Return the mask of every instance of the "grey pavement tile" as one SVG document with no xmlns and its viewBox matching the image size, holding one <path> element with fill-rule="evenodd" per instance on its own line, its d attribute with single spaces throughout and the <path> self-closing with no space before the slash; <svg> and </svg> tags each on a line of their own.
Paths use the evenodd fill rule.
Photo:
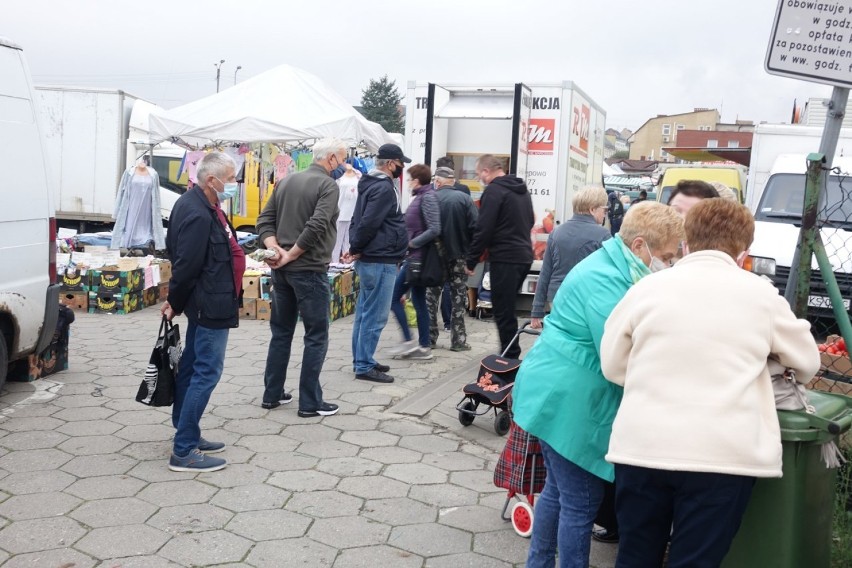
<svg viewBox="0 0 852 568">
<path fill-rule="evenodd" d="M 32 431 L 30 432 L 15 432 L 7 435 L 0 439 L 0 445 L 10 451 L 40 449 L 55 447 L 64 441 L 69 437 L 59 432 L 51 431 Z"/>
<path fill-rule="evenodd" d="M 117 475 L 126 473 L 137 464 L 137 461 L 127 456 L 113 453 L 108 454 L 79 456 L 72 459 L 61 467 L 62 471 L 70 473 L 78 477 L 93 477 L 107 475 Z"/>
<path fill-rule="evenodd" d="M 236 392 L 220 393 L 215 390 L 209 402 L 215 406 L 226 405 L 249 404 L 257 400 L 257 397 L 240 392 Z"/>
<path fill-rule="evenodd" d="M 234 420 L 227 423 L 224 429 L 242 435 L 260 435 L 279 434 L 283 428 L 282 424 L 263 418 L 246 419 Z"/>
<path fill-rule="evenodd" d="M 411 449 L 424 453 L 454 452 L 458 450 L 459 442 L 434 434 L 422 435 L 403 436 L 399 443 L 400 447 Z"/>
<path fill-rule="evenodd" d="M 313 568 L 327 568 L 332 566 L 337 554 L 337 549 L 319 543 L 303 536 L 302 538 L 267 541 L 257 544 L 247 556 L 246 561 L 250 566 L 257 568 L 280 568 L 284 566 L 288 568 L 296 567 Z"/>
<path fill-rule="evenodd" d="M 159 555 L 184 565 L 191 566 L 203 566 L 238 561 L 242 560 L 253 544 L 249 540 L 222 530 L 197 533 L 181 534 L 171 539 L 160 551 Z"/>
<path fill-rule="evenodd" d="M 53 518 L 25 520 L 14 522 L 0 530 L 0 548 L 13 554 L 27 553 L 67 547 L 72 545 L 86 534 L 86 530 L 75 521 L 66 517 L 55 517 Z"/>
<path fill-rule="evenodd" d="M 371 431 L 376 430 L 379 424 L 378 420 L 368 418 L 354 415 L 343 415 L 337 414 L 323 419 L 323 423 L 325 423 L 344 432 L 361 431 Z"/>
<path fill-rule="evenodd" d="M 78 408 L 70 408 L 62 409 L 51 416 L 55 418 L 70 422 L 75 421 L 104 420 L 113 416 L 117 411 L 101 406 Z"/>
<path fill-rule="evenodd" d="M 171 419 L 170 415 L 152 409 L 149 411 L 119 412 L 109 417 L 110 422 L 125 426 L 155 425 L 156 424 L 171 424 Z"/>
<path fill-rule="evenodd" d="M 322 424 L 309 424 L 305 425 L 292 425 L 288 426 L 283 430 L 282 434 L 287 437 L 300 442 L 315 442 L 336 440 L 341 434 L 341 430 Z"/>
<path fill-rule="evenodd" d="M 147 407 L 136 402 L 134 398 L 128 399 L 115 399 L 104 403 L 104 406 L 115 411 L 129 411 L 145 413 L 150 411 Z"/>
<path fill-rule="evenodd" d="M 450 472 L 450 483 L 485 493 L 492 492 L 504 492 L 506 490 L 495 486 L 493 482 L 493 470 L 476 470 L 472 471 Z"/>
<path fill-rule="evenodd" d="M 115 436 L 131 442 L 154 442 L 172 440 L 175 430 L 171 425 L 161 424 L 143 424 L 141 425 L 134 425 L 126 426 L 116 432 Z"/>
<path fill-rule="evenodd" d="M 362 449 L 358 456 L 385 464 L 406 463 L 418 463 L 424 455 L 413 450 L 392 446 L 390 447 L 379 447 Z"/>
<path fill-rule="evenodd" d="M 269 509 L 277 509 L 282 507 L 290 497 L 291 493 L 282 489 L 265 484 L 259 485 L 248 485 L 220 490 L 210 501 L 211 504 L 236 512 Z"/>
<path fill-rule="evenodd" d="M 227 445 L 222 453 L 217 453 L 215 457 L 222 458 L 226 460 L 229 466 L 239 464 L 245 464 L 249 462 L 256 453 L 253 451 L 246 448 L 235 445 Z"/>
<path fill-rule="evenodd" d="M 367 475 L 377 475 L 385 465 L 378 462 L 358 457 L 343 457 L 341 458 L 330 458 L 322 460 L 317 466 L 317 470 L 333 475 L 342 477 L 354 475 L 358 476 Z"/>
<path fill-rule="evenodd" d="M 409 497 L 427 504 L 443 507 L 464 506 L 477 504 L 479 497 L 479 493 L 473 490 L 449 484 L 443 485 L 425 485 L 412 487 L 409 493 Z"/>
<path fill-rule="evenodd" d="M 17 555 L 11 558 L 3 564 L 3 568 L 52 568 L 56 567 L 79 568 L 91 568 L 95 566 L 98 561 L 77 551 L 70 548 L 63 548 L 46 551 L 42 551 L 25 554 Z M 0 558 L 0 563 L 5 557 L 5 553 Z"/>
<path fill-rule="evenodd" d="M 219 471 L 199 474 L 198 481 L 203 482 L 216 487 L 227 488 L 239 486 L 261 484 L 270 476 L 271 471 L 249 464 L 229 464 L 227 468 Z"/>
<path fill-rule="evenodd" d="M 394 464 L 387 466 L 384 472 L 384 476 L 399 480 L 410 485 L 441 484 L 446 482 L 448 477 L 448 471 L 421 463 L 415 464 Z"/>
<path fill-rule="evenodd" d="M 479 533 L 506 529 L 509 524 L 501 518 L 499 511 L 488 507 L 484 507 L 480 505 L 469 505 L 471 506 L 453 507 L 442 509 L 439 514 L 438 522 L 442 524 L 465 530 L 472 533 Z"/>
<path fill-rule="evenodd" d="M 513 563 L 523 562 L 526 560 L 529 546 L 529 540 L 521 537 L 510 528 L 500 531 L 479 533 L 474 536 L 474 542 L 473 551 L 481 554 Z"/>
<path fill-rule="evenodd" d="M 248 419 L 257 418 L 262 418 L 268 411 L 260 407 L 259 401 L 257 404 L 244 404 L 225 406 L 218 406 L 209 411 L 213 414 L 228 420 Z"/>
<path fill-rule="evenodd" d="M 406 568 L 420 568 L 423 563 L 423 558 L 402 550 L 383 545 L 342 550 L 334 564 L 334 568 L 374 568 L 383 567 Z"/>
<path fill-rule="evenodd" d="M 148 502 L 161 507 L 186 504 L 206 503 L 217 491 L 218 489 L 200 481 L 190 480 L 178 480 L 152 483 L 139 492 L 138 497 Z"/>
<path fill-rule="evenodd" d="M 273 473 L 267 481 L 268 484 L 288 490 L 297 492 L 304 491 L 312 491 L 333 489 L 337 485 L 340 480 L 338 477 L 321 472 L 312 470 L 293 470 Z"/>
<path fill-rule="evenodd" d="M 78 480 L 64 490 L 66 492 L 86 500 L 126 497 L 134 496 L 137 493 L 147 484 L 136 478 L 124 475 L 109 475 L 111 476 L 92 477 Z"/>
<path fill-rule="evenodd" d="M 391 498 L 389 499 L 377 499 L 367 501 L 363 507 L 364 515 L 369 518 L 393 526 L 434 522 L 438 519 L 438 508 L 407 498 Z"/>
<path fill-rule="evenodd" d="M 340 399 L 341 401 L 350 403 L 358 406 L 363 405 L 387 406 L 391 404 L 393 400 L 391 396 L 380 394 L 373 391 L 368 392 L 355 392 L 342 394 Z"/>
<path fill-rule="evenodd" d="M 275 472 L 298 470 L 313 469 L 320 462 L 319 458 L 304 455 L 296 453 L 257 453 L 249 460 L 251 464 Z"/>
<path fill-rule="evenodd" d="M 72 512 L 69 516 L 93 528 L 127 525 L 143 524 L 147 519 L 157 511 L 157 507 L 151 504 L 135 498 L 118 498 L 116 499 L 106 499 L 86 502 Z"/>
<path fill-rule="evenodd" d="M 178 534 L 202 532 L 221 529 L 233 518 L 234 513 L 225 509 L 208 504 L 196 504 L 165 507 L 160 510 L 145 523 L 172 535 Z"/>
<path fill-rule="evenodd" d="M 119 451 L 129 445 L 129 441 L 110 435 L 101 435 L 97 436 L 83 436 L 73 437 L 60 444 L 57 448 L 75 456 L 105 454 L 111 454 Z"/>
<path fill-rule="evenodd" d="M 389 525 L 358 516 L 336 517 L 315 520 L 307 533 L 310 538 L 321 543 L 340 549 L 351 548 L 368 545 L 376 545 L 385 543 L 391 530 Z"/>
<path fill-rule="evenodd" d="M 103 389 L 102 394 L 106 397 L 112 399 L 118 399 L 125 398 L 134 399 L 140 385 L 136 384 L 132 386 L 113 386 Z"/>
<path fill-rule="evenodd" d="M 12 413 L 9 419 L 2 423 L 2 428 L 7 431 L 12 432 L 28 432 L 41 430 L 44 431 L 51 431 L 55 430 L 64 424 L 64 421 L 48 416 L 19 417 Z"/>
<path fill-rule="evenodd" d="M 407 484 L 394 480 L 379 476 L 356 476 L 342 479 L 338 486 L 338 490 L 348 494 L 366 499 L 374 499 L 398 497 L 403 497 L 407 495 L 409 488 Z"/>
<path fill-rule="evenodd" d="M 73 456 L 56 449 L 42 449 L 34 450 L 14 451 L 0 457 L 0 468 L 11 473 L 20 472 L 27 472 L 43 470 L 50 470 L 58 468 L 73 458 Z"/>
<path fill-rule="evenodd" d="M 254 452 L 260 453 L 283 452 L 291 452 L 297 448 L 300 442 L 279 434 L 272 435 L 250 436 L 242 436 L 236 443 L 241 446 L 243 446 Z"/>
<path fill-rule="evenodd" d="M 132 443 L 123 449 L 121 453 L 140 461 L 152 460 L 159 459 L 163 460 L 164 468 L 172 452 L 173 446 L 171 441 L 160 441 L 158 442 L 144 442 Z"/>
<path fill-rule="evenodd" d="M 150 555 L 142 556 L 118 558 L 104 559 L 98 568 L 182 568 L 181 566 L 158 556 Z M 73 568 L 77 568 L 75 565 Z"/>
<path fill-rule="evenodd" d="M 379 431 L 356 431 L 354 432 L 344 432 L 340 438 L 341 441 L 357 445 L 363 447 L 377 447 L 394 446 L 400 440 L 399 436 Z"/>
<path fill-rule="evenodd" d="M 67 473 L 56 470 L 42 470 L 40 471 L 15 473 L 4 477 L 0 480 L 0 490 L 4 491 L 10 494 L 18 495 L 44 492 L 61 491 L 76 481 L 75 477 Z"/>
<path fill-rule="evenodd" d="M 358 515 L 361 510 L 364 501 L 359 498 L 336 491 L 309 491 L 311 492 L 296 493 L 286 502 L 286 509 L 300 513 L 313 518 L 323 518 Z"/>
<path fill-rule="evenodd" d="M 99 419 L 100 420 L 72 421 L 58 428 L 57 432 L 71 436 L 96 436 L 113 434 L 123 426 L 111 421 Z M 7 441 L 4 438 L 0 443 L 5 446 Z"/>
<path fill-rule="evenodd" d="M 451 471 L 483 470 L 485 464 L 485 460 L 481 458 L 458 452 L 446 452 L 442 453 L 427 454 L 423 456 L 422 463 L 436 467 L 444 470 Z"/>
<path fill-rule="evenodd" d="M 75 408 L 99 406 L 105 403 L 105 398 L 103 397 L 92 396 L 91 394 L 83 394 L 81 395 L 77 395 L 61 396 L 54 401 L 54 404 L 67 408 Z"/>
<path fill-rule="evenodd" d="M 266 420 L 275 422 L 283 426 L 288 425 L 320 424 L 324 420 L 328 418 L 318 417 L 302 418 L 297 415 L 297 402 L 289 405 L 266 411 L 267 415 L 263 418 Z"/>
<path fill-rule="evenodd" d="M 81 499 L 59 492 L 44 492 L 33 494 L 12 496 L 0 504 L 0 515 L 13 521 L 52 517 L 65 515 L 81 503 Z"/>
<path fill-rule="evenodd" d="M 300 445 L 298 449 L 300 453 L 309 455 L 320 458 L 347 457 L 355 456 L 359 452 L 359 447 L 351 444 L 335 440 L 330 441 L 310 442 L 305 442 Z"/>
<path fill-rule="evenodd" d="M 23 418 L 51 416 L 59 412 L 65 410 L 61 407 L 47 403 L 37 403 L 35 404 L 27 404 L 9 405 L 4 407 L 0 407 L 0 427 L 5 428 L 5 422 L 13 418 Z M 67 419 L 57 415 L 56 418 L 63 419 Z M 7 402 L 4 396 L 3 401 Z"/>
<path fill-rule="evenodd" d="M 251 511 L 239 513 L 233 517 L 227 525 L 227 530 L 254 541 L 276 540 L 284 538 L 294 538 L 304 536 L 313 519 L 287 510 L 278 509 L 278 510 Z"/>
<path fill-rule="evenodd" d="M 91 531 L 76 544 L 76 548 L 90 555 L 100 559 L 149 555 L 156 553 L 170 538 L 167 533 L 146 525 L 139 524 L 96 528 Z"/>
<path fill-rule="evenodd" d="M 136 464 L 128 471 L 124 473 L 147 482 L 172 481 L 194 479 L 197 473 L 191 472 L 174 472 L 168 469 L 166 459 L 153 460 L 138 462 L 126 456 L 118 456 L 127 459 Z"/>
<path fill-rule="evenodd" d="M 425 564 L 425 568 L 512 568 L 511 564 L 489 557 L 474 553 L 462 553 L 435 557 L 427 559 Z"/>
<path fill-rule="evenodd" d="M 480 494 L 479 505 L 500 511 L 502 511 L 507 499 L 508 494 L 507 492 L 500 493 Z M 511 507 L 518 499 L 513 498 Z"/>
<path fill-rule="evenodd" d="M 426 557 L 466 552 L 470 552 L 472 535 L 463 531 L 433 523 L 394 527 L 386 544 Z"/>
</svg>

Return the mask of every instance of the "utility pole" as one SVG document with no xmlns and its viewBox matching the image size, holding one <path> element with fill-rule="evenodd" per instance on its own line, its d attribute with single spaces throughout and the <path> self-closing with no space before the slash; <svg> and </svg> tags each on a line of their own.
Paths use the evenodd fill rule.
<svg viewBox="0 0 852 568">
<path fill-rule="evenodd" d="M 241 68 L 241 66 L 237 66 L 234 75 L 234 85 L 238 84 L 237 83 L 237 73 Z"/>
<path fill-rule="evenodd" d="M 217 64 L 213 64 L 216 68 L 216 90 L 217 94 L 219 92 L 220 78 L 220 73 L 221 67 L 225 60 L 223 59 Z"/>
</svg>

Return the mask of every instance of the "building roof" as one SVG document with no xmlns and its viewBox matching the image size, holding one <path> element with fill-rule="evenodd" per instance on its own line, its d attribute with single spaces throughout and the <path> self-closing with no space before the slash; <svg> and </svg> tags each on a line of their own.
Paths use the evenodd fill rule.
<svg viewBox="0 0 852 568">
<path fill-rule="evenodd" d="M 642 130 L 650 121 L 665 118 L 689 115 L 698 113 L 707 112 L 717 112 L 718 114 L 718 109 L 712 108 L 706 109 L 696 109 L 692 111 L 688 112 L 672 114 L 668 115 L 664 114 L 660 115 L 650 118 L 631 134 L 631 138 L 636 134 Z"/>
<path fill-rule="evenodd" d="M 670 147 L 665 147 L 665 151 L 679 159 L 691 162 L 700 162 L 731 161 L 745 166 L 749 166 L 750 160 L 751 148 L 730 148 Z"/>
<path fill-rule="evenodd" d="M 659 162 L 655 160 L 635 160 L 615 158 L 617 159 L 610 158 L 605 161 L 610 165 L 616 165 L 625 173 L 652 173 L 656 168 Z"/>
</svg>

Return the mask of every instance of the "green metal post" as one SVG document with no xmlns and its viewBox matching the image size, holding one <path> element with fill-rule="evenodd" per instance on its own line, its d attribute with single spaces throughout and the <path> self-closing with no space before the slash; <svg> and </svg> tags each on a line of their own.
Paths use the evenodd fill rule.
<svg viewBox="0 0 852 568">
<path fill-rule="evenodd" d="M 798 266 L 791 267 L 797 272 L 795 293 L 792 306 L 794 312 L 799 319 L 807 316 L 810 287 L 811 264 L 817 230 L 817 221 L 819 202 L 819 196 L 824 174 L 822 166 L 825 160 L 823 154 L 813 153 L 808 155 L 808 165 L 800 237 L 800 253 Z"/>
<path fill-rule="evenodd" d="M 819 234 L 817 233 L 814 245 L 814 251 L 831 304 L 834 316 L 842 336 L 847 343 L 852 339 L 852 324 L 850 321 L 849 315 L 844 305 L 843 298 L 838 285 L 830 262 Z"/>
</svg>

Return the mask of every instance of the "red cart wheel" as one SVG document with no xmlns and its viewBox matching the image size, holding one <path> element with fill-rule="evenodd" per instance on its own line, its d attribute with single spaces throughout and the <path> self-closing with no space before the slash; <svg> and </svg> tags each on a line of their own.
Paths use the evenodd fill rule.
<svg viewBox="0 0 852 568">
<path fill-rule="evenodd" d="M 533 526 L 533 508 L 526 502 L 518 501 L 513 507 L 511 517 L 513 527 L 517 534 L 527 539 L 532 534 Z"/>
</svg>

